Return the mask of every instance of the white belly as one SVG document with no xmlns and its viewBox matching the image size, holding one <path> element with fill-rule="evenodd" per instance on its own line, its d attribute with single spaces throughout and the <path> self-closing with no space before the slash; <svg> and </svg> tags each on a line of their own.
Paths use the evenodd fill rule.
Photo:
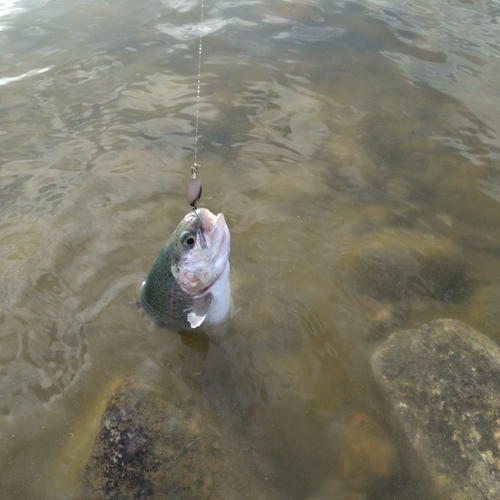
<svg viewBox="0 0 500 500">
<path fill-rule="evenodd" d="M 219 278 L 210 289 L 210 293 L 212 294 L 212 301 L 202 327 L 209 327 L 211 330 L 215 327 L 222 326 L 229 320 L 231 309 L 231 299 L 229 275 L 230 275 L 230 266 L 228 261 L 223 272 Z"/>
</svg>

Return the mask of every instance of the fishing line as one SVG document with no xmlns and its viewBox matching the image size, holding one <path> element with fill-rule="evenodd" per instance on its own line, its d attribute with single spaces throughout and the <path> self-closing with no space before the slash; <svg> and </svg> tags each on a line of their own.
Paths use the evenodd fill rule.
<svg viewBox="0 0 500 500">
<path fill-rule="evenodd" d="M 201 69 L 202 49 L 203 27 L 202 29 L 204 9 L 204 0 L 201 0 L 200 11 L 199 41 L 198 48 L 198 78 L 197 83 L 196 106 L 195 133 L 195 140 L 194 163 L 191 167 L 191 176 L 188 183 L 188 204 L 196 211 L 196 205 L 201 197 L 202 191 L 202 187 L 198 177 L 198 170 L 200 166 L 197 162 L 198 148 L 199 115 L 201 86 Z"/>
</svg>

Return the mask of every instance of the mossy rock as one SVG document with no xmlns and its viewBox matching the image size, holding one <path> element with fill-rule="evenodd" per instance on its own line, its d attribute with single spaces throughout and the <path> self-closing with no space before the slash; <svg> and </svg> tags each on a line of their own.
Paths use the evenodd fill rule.
<svg viewBox="0 0 500 500">
<path fill-rule="evenodd" d="M 414 481 L 428 487 L 426 498 L 457 500 L 475 500 L 479 499 L 500 500 L 500 435 L 498 431 L 500 410 L 500 347 L 489 338 L 465 324 L 451 319 L 438 319 L 417 329 L 395 332 L 373 352 L 371 363 L 374 376 L 386 399 L 394 429 L 400 436 L 401 456 L 405 458 L 407 467 L 414 477 Z"/>
<path fill-rule="evenodd" d="M 82 491 L 81 496 L 86 499 L 101 499 L 140 500 L 144 499 L 166 500 L 270 498 L 252 474 L 249 465 L 244 463 L 227 436 L 217 430 L 210 418 L 193 398 L 180 400 L 174 389 L 131 380 L 127 380 L 116 390 L 107 403 L 93 448 L 81 474 Z"/>
</svg>

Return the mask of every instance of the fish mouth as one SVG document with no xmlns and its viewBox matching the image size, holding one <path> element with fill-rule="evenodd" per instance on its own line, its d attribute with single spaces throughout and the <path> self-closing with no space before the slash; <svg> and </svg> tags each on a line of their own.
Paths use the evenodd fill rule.
<svg viewBox="0 0 500 500">
<path fill-rule="evenodd" d="M 201 219 L 202 227 L 205 232 L 210 233 L 216 228 L 220 225 L 225 224 L 225 220 L 224 216 L 221 212 L 216 216 L 208 210 L 203 213 L 203 217 Z"/>
<path fill-rule="evenodd" d="M 212 278 L 203 288 L 199 293 L 207 293 L 219 278 L 223 272 L 229 256 L 230 248 L 230 234 L 223 213 L 215 215 L 207 209 L 203 213 L 201 218 L 202 228 L 202 245 L 209 256 L 210 266 Z"/>
<path fill-rule="evenodd" d="M 217 253 L 221 252 L 226 244 L 229 233 L 224 215 L 221 213 L 215 215 L 207 209 L 200 209 L 199 219 L 201 223 L 201 244 L 204 249 L 212 248 L 213 246 L 217 246 Z"/>
</svg>

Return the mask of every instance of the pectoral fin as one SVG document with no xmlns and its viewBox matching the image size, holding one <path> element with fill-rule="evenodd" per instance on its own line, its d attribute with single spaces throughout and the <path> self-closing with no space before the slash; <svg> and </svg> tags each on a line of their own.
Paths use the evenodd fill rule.
<svg viewBox="0 0 500 500">
<path fill-rule="evenodd" d="M 196 328 L 200 326 L 203 322 L 207 314 L 211 304 L 212 300 L 211 294 L 206 295 L 208 296 L 194 300 L 193 305 L 186 309 L 187 314 L 187 318 L 192 328 Z"/>
</svg>

